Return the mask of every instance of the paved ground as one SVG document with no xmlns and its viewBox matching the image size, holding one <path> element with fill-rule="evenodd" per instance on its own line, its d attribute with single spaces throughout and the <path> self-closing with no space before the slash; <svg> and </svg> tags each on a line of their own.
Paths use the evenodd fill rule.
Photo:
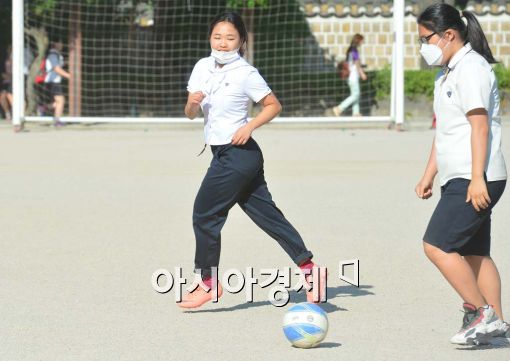
<svg viewBox="0 0 510 361">
<path fill-rule="evenodd" d="M 56 131 L 45 126 L 31 125 L 26 133 L 14 134 L 9 127 L 0 127 L 0 361 L 43 360 L 281 360 L 312 356 L 314 360 L 510 360 L 509 348 L 472 349 L 455 347 L 447 341 L 461 324 L 461 301 L 422 254 L 420 240 L 438 197 L 422 202 L 412 192 L 424 168 L 433 134 L 423 128 L 402 133 L 390 132 L 382 129 L 344 130 L 335 127 L 325 128 L 269 126 L 254 134 L 265 153 L 267 179 L 275 201 L 304 237 L 319 262 L 330 267 L 329 302 L 323 306 L 330 319 L 330 330 L 322 347 L 311 350 L 292 349 L 283 335 L 281 324 L 286 308 L 277 308 L 268 303 L 265 290 L 255 287 L 255 303 L 244 303 L 245 293 L 224 295 L 219 304 L 211 304 L 196 312 L 183 313 L 173 302 L 173 291 L 163 295 L 152 290 L 150 279 L 155 269 L 182 266 L 190 277 L 195 246 L 190 217 L 194 197 L 210 160 L 210 153 L 195 157 L 202 145 L 202 133 L 198 127 L 114 126 L 70 127 Z M 273 240 L 260 230 L 236 207 L 223 230 L 222 268 L 255 268 L 292 266 L 288 258 Z M 493 255 L 502 273 L 504 308 L 510 318 L 510 250 L 509 233 L 510 205 L 506 193 L 495 210 L 493 228 Z M 350 286 L 336 277 L 339 260 L 360 259 L 360 288 Z M 510 159 L 510 127 L 505 127 L 505 153 Z M 304 301 L 304 295 L 291 293 L 291 304 Z"/>
</svg>

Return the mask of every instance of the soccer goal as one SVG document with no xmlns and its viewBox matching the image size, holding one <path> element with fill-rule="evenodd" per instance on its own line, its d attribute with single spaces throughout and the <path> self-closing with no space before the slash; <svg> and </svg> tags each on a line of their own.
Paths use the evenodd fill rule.
<svg viewBox="0 0 510 361">
<path fill-rule="evenodd" d="M 208 25 L 213 16 L 230 7 L 242 14 L 249 33 L 247 60 L 258 68 L 283 105 L 283 112 L 274 122 L 331 122 L 364 121 L 403 122 L 404 114 L 403 102 L 404 0 L 393 1 L 393 18 L 389 18 L 390 29 L 387 67 L 367 67 L 368 80 L 361 83 L 360 116 L 351 117 L 348 110 L 338 117 L 331 109 L 350 94 L 347 81 L 338 76 L 338 62 L 344 55 L 355 27 L 347 35 L 335 22 L 343 19 L 331 17 L 328 25 L 317 25 L 321 20 L 306 15 L 305 6 L 309 1 L 258 0 L 254 1 L 230 0 L 192 0 L 174 1 L 152 0 L 70 0 L 36 1 L 13 1 L 13 118 L 16 126 L 24 122 L 52 122 L 52 96 L 44 80 L 48 53 L 54 43 L 61 42 L 65 69 L 71 76 L 61 82 L 66 107 L 61 122 L 98 123 L 191 123 L 189 119 L 183 117 L 183 108 L 187 99 L 186 84 L 196 60 L 209 55 Z M 376 46 L 373 34 L 367 34 L 361 53 L 363 61 L 375 56 L 369 49 Z M 377 107 L 380 102 L 385 102 L 385 107 Z M 256 114 L 256 104 L 251 111 Z M 366 17 L 358 22 L 370 20 Z"/>
</svg>

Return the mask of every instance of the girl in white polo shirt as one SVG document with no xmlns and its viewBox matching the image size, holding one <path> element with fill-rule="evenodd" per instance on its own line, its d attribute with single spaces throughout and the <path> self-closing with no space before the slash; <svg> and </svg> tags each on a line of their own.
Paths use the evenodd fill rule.
<svg viewBox="0 0 510 361">
<path fill-rule="evenodd" d="M 417 19 L 421 46 L 420 52 L 429 65 L 443 67 L 436 77 L 434 95 L 434 111 L 437 117 L 436 135 L 424 175 L 414 190 L 421 199 L 429 199 L 432 195 L 433 181 L 438 172 L 441 189 L 441 197 L 431 219 L 423 239 L 425 253 L 463 299 L 465 315 L 460 331 L 452 337 L 451 342 L 458 344 L 486 343 L 489 336 L 504 335 L 509 326 L 503 320 L 501 305 L 501 283 L 497 268 L 490 256 L 491 228 L 491 211 L 504 191 L 507 176 L 505 163 L 501 150 L 501 123 L 497 82 L 494 72 L 490 64 L 495 62 L 484 34 L 475 16 L 469 11 L 460 12 L 451 6 L 443 3 L 429 6 Z"/>
<path fill-rule="evenodd" d="M 213 276 L 212 268 L 219 265 L 221 242 L 221 231 L 230 209 L 237 203 L 248 216 L 262 229 L 279 243 L 297 265 L 306 270 L 313 269 L 312 253 L 308 250 L 299 234 L 273 202 L 264 177 L 263 158 L 261 150 L 251 135 L 254 130 L 273 119 L 281 110 L 281 105 L 257 70 L 242 58 L 247 38 L 247 33 L 241 17 L 233 12 L 226 12 L 217 16 L 210 25 L 209 35 L 211 48 L 211 56 L 198 60 L 189 79 L 188 88 L 189 95 L 184 113 L 191 119 L 196 117 L 202 108 L 205 121 L 204 128 L 206 144 L 211 146 L 213 158 L 195 200 L 193 212 L 193 225 L 196 239 L 195 272 L 200 273 L 205 286 L 185 295 L 179 306 L 185 308 L 195 308 L 212 299 L 215 293 L 206 290 L 217 285 L 217 294 L 221 297 L 222 289 Z M 313 292 L 307 292 L 308 302 L 324 300 L 326 276 L 324 272 L 319 272 L 320 286 L 316 287 L 320 292 L 313 297 Z M 248 107 L 250 100 L 262 105 L 262 111 L 248 123 Z"/>
</svg>

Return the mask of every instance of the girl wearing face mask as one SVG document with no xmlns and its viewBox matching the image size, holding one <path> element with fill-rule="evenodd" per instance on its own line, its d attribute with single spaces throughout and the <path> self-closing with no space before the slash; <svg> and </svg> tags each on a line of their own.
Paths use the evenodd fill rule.
<svg viewBox="0 0 510 361">
<path fill-rule="evenodd" d="M 491 235 L 491 212 L 503 193 L 506 184 L 507 172 L 501 148 L 501 122 L 497 81 L 490 64 L 495 62 L 485 36 L 475 16 L 469 11 L 460 12 L 448 4 L 436 4 L 426 9 L 418 18 L 418 28 L 421 45 L 420 52 L 428 65 L 442 67 L 436 78 L 434 94 L 434 109 L 437 119 L 435 137 L 426 169 L 415 190 L 420 199 L 431 198 L 434 179 L 438 173 L 442 196 L 431 218 L 423 239 L 424 252 L 464 301 L 463 306 L 465 313 L 461 330 L 451 338 L 451 342 L 457 344 L 474 344 L 489 342 L 491 337 L 504 336 L 509 327 L 503 320 L 501 301 L 501 282 L 497 268 L 490 255 Z"/>
<path fill-rule="evenodd" d="M 307 292 L 308 302 L 317 302 L 325 300 L 326 273 L 324 268 L 313 269 L 312 254 L 306 247 L 300 235 L 284 216 L 274 203 L 265 181 L 262 152 L 252 136 L 254 130 L 273 119 L 281 110 L 280 103 L 257 70 L 242 58 L 248 36 L 243 21 L 237 13 L 226 12 L 217 16 L 211 23 L 209 33 L 211 56 L 199 60 L 193 70 L 188 83 L 188 100 L 184 110 L 187 117 L 194 119 L 202 108 L 205 121 L 204 127 L 205 143 L 211 147 L 213 158 L 195 200 L 193 212 L 193 225 L 196 241 L 195 270 L 202 278 L 202 285 L 184 296 L 179 306 L 183 308 L 196 308 L 222 294 L 222 289 L 214 274 L 219 264 L 221 241 L 221 231 L 230 209 L 237 203 L 241 208 L 260 228 L 277 241 L 284 250 L 303 271 L 314 290 Z M 251 100 L 262 105 L 262 111 L 248 122 L 248 105 Z"/>
</svg>

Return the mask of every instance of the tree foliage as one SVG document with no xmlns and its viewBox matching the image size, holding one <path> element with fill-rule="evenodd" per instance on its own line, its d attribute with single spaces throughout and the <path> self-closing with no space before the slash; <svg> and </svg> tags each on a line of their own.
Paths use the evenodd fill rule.
<svg viewBox="0 0 510 361">
<path fill-rule="evenodd" d="M 230 8 L 236 9 L 241 8 L 247 8 L 252 9 L 258 7 L 267 7 L 269 4 L 269 0 L 227 0 L 227 6 Z"/>
</svg>

